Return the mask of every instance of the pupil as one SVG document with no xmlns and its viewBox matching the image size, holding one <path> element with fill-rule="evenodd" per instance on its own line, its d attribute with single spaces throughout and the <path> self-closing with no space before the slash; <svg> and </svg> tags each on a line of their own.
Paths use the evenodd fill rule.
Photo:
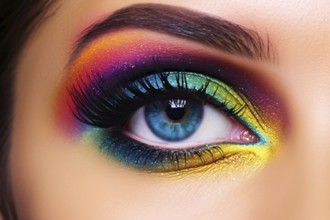
<svg viewBox="0 0 330 220">
<path fill-rule="evenodd" d="M 169 119 L 173 121 L 178 121 L 182 119 L 185 116 L 186 110 L 185 111 L 186 100 L 170 100 L 167 105 L 166 108 L 166 114 Z"/>
<path fill-rule="evenodd" d="M 197 101 L 181 99 L 171 99 L 167 100 L 162 100 L 151 103 L 145 106 L 145 112 L 144 110 L 145 118 L 146 122 L 151 131 L 157 136 L 163 140 L 170 141 L 179 141 L 184 140 L 189 137 L 197 131 L 202 121 L 204 112 L 204 107 L 202 103 Z"/>
</svg>

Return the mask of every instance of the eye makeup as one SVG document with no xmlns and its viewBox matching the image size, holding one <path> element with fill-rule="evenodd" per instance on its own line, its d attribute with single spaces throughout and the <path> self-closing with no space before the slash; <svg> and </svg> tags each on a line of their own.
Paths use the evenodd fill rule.
<svg viewBox="0 0 330 220">
<path fill-rule="evenodd" d="M 245 69 L 224 60 L 212 52 L 202 47 L 194 46 L 169 40 L 167 36 L 146 31 L 132 30 L 121 30 L 99 37 L 86 46 L 68 68 L 68 74 L 58 98 L 58 106 L 59 126 L 68 136 L 76 136 L 80 140 L 92 140 L 96 149 L 113 159 L 129 167 L 144 171 L 165 173 L 191 170 L 193 172 L 203 170 L 221 171 L 242 168 L 247 166 L 255 168 L 264 165 L 276 153 L 284 138 L 285 124 L 285 114 L 278 97 L 257 79 L 254 74 Z M 245 132 L 252 141 L 243 141 L 248 139 L 209 140 L 202 143 L 181 149 L 161 147 L 156 144 L 146 143 L 127 134 L 129 121 L 132 115 L 141 107 L 162 100 L 182 99 L 188 101 L 192 99 L 211 105 L 227 116 L 241 125 Z"/>
</svg>

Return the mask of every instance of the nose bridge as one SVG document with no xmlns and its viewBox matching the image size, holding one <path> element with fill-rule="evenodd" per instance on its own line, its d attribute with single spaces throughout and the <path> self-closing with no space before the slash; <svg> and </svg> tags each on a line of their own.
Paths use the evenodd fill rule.
<svg viewBox="0 0 330 220">
<path fill-rule="evenodd" d="M 298 104 L 300 109 L 304 109 L 298 117 L 297 130 L 293 138 L 295 147 L 290 152 L 295 155 L 296 161 L 294 165 L 298 179 L 295 184 L 299 184 L 299 196 L 300 200 L 297 201 L 297 213 L 298 219 L 330 219 L 330 85 L 330 77 L 327 76 L 322 78 L 316 75 L 313 81 L 313 86 L 309 91 L 307 90 L 306 100 Z"/>
<path fill-rule="evenodd" d="M 313 149 L 307 150 L 298 154 L 298 160 L 296 165 L 297 179 L 295 183 L 300 192 L 298 192 L 300 200 L 297 201 L 297 210 L 299 218 L 297 219 L 330 219 L 330 174 L 329 170 L 330 166 L 330 161 L 329 159 L 330 153 L 328 149 L 330 144 L 325 140 L 320 140 L 316 143 L 311 140 L 305 141 L 303 144 L 304 139 L 300 142 L 300 146 L 305 146 Z"/>
</svg>

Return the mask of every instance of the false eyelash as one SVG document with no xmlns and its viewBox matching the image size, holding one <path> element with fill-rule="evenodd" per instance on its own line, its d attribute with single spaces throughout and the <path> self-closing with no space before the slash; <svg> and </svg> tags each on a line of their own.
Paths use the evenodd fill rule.
<svg viewBox="0 0 330 220">
<path fill-rule="evenodd" d="M 192 89 L 188 87 L 185 73 L 175 74 L 177 86 L 172 86 L 167 79 L 169 72 L 161 72 L 150 75 L 143 73 L 134 81 L 127 79 L 118 84 L 112 84 L 108 82 L 99 74 L 92 76 L 88 76 L 88 84 L 81 78 L 72 88 L 68 90 L 74 106 L 70 106 L 73 114 L 80 121 L 85 124 L 100 128 L 121 129 L 125 124 L 131 115 L 140 107 L 153 101 L 164 99 L 183 98 L 192 97 L 205 103 L 209 103 L 222 110 L 229 115 L 234 116 L 238 116 L 244 109 L 235 107 L 231 109 L 226 108 L 228 101 L 221 103 L 213 98 L 214 94 L 212 95 L 205 93 L 210 82 L 209 78 L 201 88 Z M 150 77 L 158 77 L 161 84 L 156 87 L 152 84 Z"/>
<path fill-rule="evenodd" d="M 113 156 L 120 161 L 138 169 L 143 169 L 148 168 L 149 171 L 156 172 L 167 172 L 196 167 L 204 166 L 225 158 L 225 155 L 220 145 L 213 145 L 209 146 L 207 145 L 197 148 L 191 148 L 183 150 L 160 149 L 156 146 L 153 146 L 142 144 L 131 138 L 125 136 L 118 132 L 111 132 L 105 131 L 104 137 L 108 137 L 103 143 L 101 148 L 103 152 L 110 156 Z M 197 165 L 188 165 L 191 158 L 196 158 L 198 162 L 194 161 Z M 214 151 L 221 156 L 216 158 Z M 158 167 L 154 165 L 158 163 Z M 230 155 L 236 154 L 234 153 Z"/>
</svg>

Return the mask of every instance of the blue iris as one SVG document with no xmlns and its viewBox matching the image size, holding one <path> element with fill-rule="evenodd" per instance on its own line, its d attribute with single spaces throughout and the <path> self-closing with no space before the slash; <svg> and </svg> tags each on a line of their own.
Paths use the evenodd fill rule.
<svg viewBox="0 0 330 220">
<path fill-rule="evenodd" d="M 160 138 L 167 141 L 178 141 L 183 140 L 191 136 L 199 127 L 201 123 L 203 116 L 203 104 L 200 102 L 190 100 L 176 99 L 171 99 L 169 100 L 161 101 L 157 101 L 145 106 L 145 116 L 147 124 L 153 133 Z"/>
</svg>

